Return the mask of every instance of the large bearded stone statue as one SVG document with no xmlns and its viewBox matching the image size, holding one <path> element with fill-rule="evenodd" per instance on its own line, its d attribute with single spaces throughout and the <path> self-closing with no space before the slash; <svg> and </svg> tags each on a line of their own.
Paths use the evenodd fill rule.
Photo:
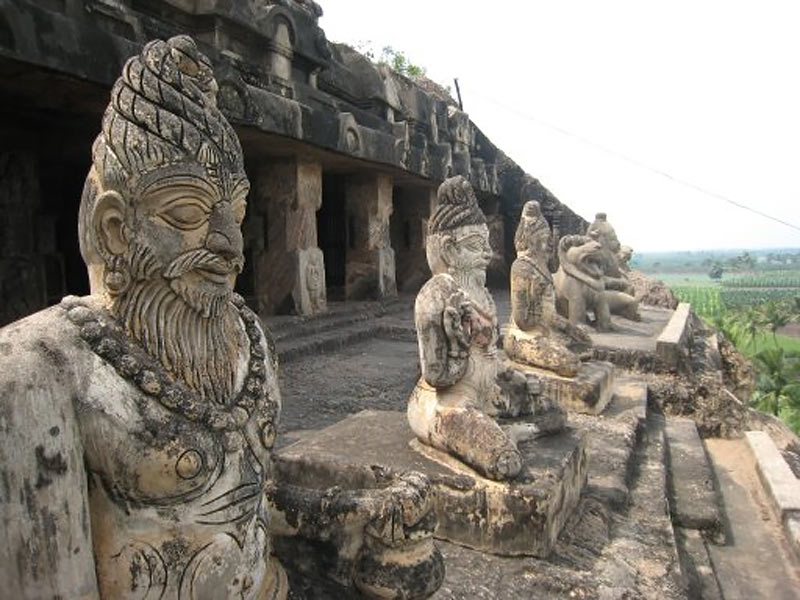
<svg viewBox="0 0 800 600">
<path fill-rule="evenodd" d="M 529 201 L 524 205 L 515 238 L 516 258 L 511 268 L 510 286 L 511 290 L 511 321 L 504 339 L 504 349 L 509 358 L 520 363 L 545 369 L 566 377 L 574 377 L 578 372 L 580 361 L 579 354 L 585 352 L 592 343 L 587 333 L 557 313 L 554 284 L 547 263 L 550 256 L 551 232 L 537 202 Z"/>
<path fill-rule="evenodd" d="M 325 497 L 325 490 L 276 493 L 271 455 L 280 407 L 275 351 L 259 321 L 232 289 L 243 264 L 241 226 L 249 186 L 237 136 L 216 106 L 216 85 L 209 61 L 186 36 L 148 43 L 140 55 L 128 61 L 112 90 L 81 201 L 79 230 L 82 253 L 89 269 L 91 296 L 65 298 L 61 304 L 0 329 L 0 460 L 2 466 L 0 576 L 8 598 L 285 598 L 287 578 L 273 555 L 269 533 L 276 507 L 302 495 L 308 506 L 283 506 L 294 514 L 293 526 L 305 535 L 344 540 L 348 565 L 355 565 L 366 524 L 379 531 L 387 515 L 409 527 L 426 516 L 426 480 L 410 476 L 381 497 L 379 490 L 366 503 L 351 495 Z M 401 561 L 410 571 L 422 564 L 413 586 L 419 598 L 432 592 L 441 583 L 441 558 L 432 545 L 430 530 L 416 528 L 415 557 Z M 403 553 L 403 537 L 392 536 L 393 557 L 370 562 L 356 575 L 362 589 L 391 590 L 398 580 L 383 576 Z M 330 505 L 337 507 L 336 519 L 312 513 Z M 350 528 L 337 534 L 321 529 L 335 526 Z"/>
<path fill-rule="evenodd" d="M 540 405 L 536 382 L 515 371 L 502 368 L 497 355 L 497 319 L 494 301 L 485 286 L 486 268 L 492 256 L 486 222 L 470 185 L 463 177 L 459 176 L 444 181 L 438 192 L 438 205 L 429 222 L 426 249 L 428 261 L 433 275 L 418 294 L 415 305 L 415 318 L 422 375 L 409 401 L 408 418 L 412 429 L 420 441 L 457 457 L 487 477 L 499 480 L 513 478 L 520 473 L 523 461 L 515 442 L 564 427 L 564 413 L 555 407 Z M 521 425 L 502 428 L 495 419 L 504 417 L 521 419 Z"/>
<path fill-rule="evenodd" d="M 93 162 L 81 199 L 79 232 L 82 254 L 89 268 L 91 296 L 72 298 L 1 330 L 0 404 L 4 408 L 2 458 L 6 486 L 16 500 L 2 505 L 5 539 L 0 552 L 2 579 L 10 597 L 115 598 L 278 598 L 286 595 L 286 576 L 270 552 L 267 505 L 262 488 L 270 473 L 270 457 L 280 405 L 274 352 L 256 317 L 232 291 L 243 264 L 241 226 L 249 186 L 237 137 L 216 106 L 216 84 L 209 63 L 188 37 L 148 43 L 140 55 L 129 60 L 114 87 L 92 153 Z"/>
</svg>

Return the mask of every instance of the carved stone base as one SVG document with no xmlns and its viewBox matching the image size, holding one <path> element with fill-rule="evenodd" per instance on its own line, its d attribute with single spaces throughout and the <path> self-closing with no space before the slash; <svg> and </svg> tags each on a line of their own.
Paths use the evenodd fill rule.
<svg viewBox="0 0 800 600">
<path fill-rule="evenodd" d="M 524 463 L 522 475 L 512 482 L 497 482 L 483 477 L 456 459 L 418 442 L 407 424 L 405 412 L 363 411 L 325 429 L 305 435 L 300 443 L 279 452 L 277 457 L 285 469 L 291 463 L 293 471 L 305 473 L 310 481 L 339 481 L 342 486 L 373 486 L 392 474 L 412 470 L 424 473 L 431 480 L 435 509 L 439 523 L 435 536 L 483 551 L 503 555 L 547 556 L 565 523 L 577 504 L 588 475 L 584 434 L 568 429 L 562 433 L 521 444 Z"/>
<path fill-rule="evenodd" d="M 518 363 L 511 363 L 516 369 L 536 375 L 541 381 L 541 393 L 550 398 L 557 400 L 559 405 L 568 411 L 596 415 L 601 414 L 612 398 L 615 378 L 613 364 L 601 361 L 590 361 L 581 363 L 577 376 L 573 378 L 562 377 L 552 372 Z"/>
</svg>

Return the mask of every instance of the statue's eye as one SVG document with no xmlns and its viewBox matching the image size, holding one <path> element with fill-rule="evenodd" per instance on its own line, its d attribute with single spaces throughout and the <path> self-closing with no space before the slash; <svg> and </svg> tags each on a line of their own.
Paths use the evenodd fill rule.
<svg viewBox="0 0 800 600">
<path fill-rule="evenodd" d="M 464 246 L 469 250 L 475 252 L 479 252 L 490 249 L 489 242 L 482 237 L 474 236 L 465 239 Z"/>
<path fill-rule="evenodd" d="M 206 207 L 202 204 L 198 202 L 186 201 L 178 201 L 171 204 L 159 213 L 159 216 L 169 224 L 179 229 L 190 230 L 196 229 L 205 223 L 208 219 L 209 213 Z"/>
</svg>

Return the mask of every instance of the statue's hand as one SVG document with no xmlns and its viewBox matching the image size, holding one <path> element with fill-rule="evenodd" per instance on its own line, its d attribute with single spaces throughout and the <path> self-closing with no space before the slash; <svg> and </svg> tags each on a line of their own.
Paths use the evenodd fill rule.
<svg viewBox="0 0 800 600">
<path fill-rule="evenodd" d="M 443 311 L 443 328 L 449 343 L 449 351 L 452 355 L 462 358 L 467 355 L 471 336 L 471 323 L 474 310 L 470 301 L 465 297 L 464 293 L 459 291 L 451 295 Z"/>
<path fill-rule="evenodd" d="M 385 490 L 385 497 L 381 505 L 379 512 L 367 528 L 367 532 L 374 537 L 380 539 L 388 545 L 395 546 L 420 536 L 426 537 L 434 533 L 422 522 L 432 515 L 432 507 L 430 495 L 430 485 L 428 479 L 422 474 L 415 472 L 409 472 L 402 475 L 395 483 Z M 431 522 L 434 527 L 436 522 Z"/>
</svg>

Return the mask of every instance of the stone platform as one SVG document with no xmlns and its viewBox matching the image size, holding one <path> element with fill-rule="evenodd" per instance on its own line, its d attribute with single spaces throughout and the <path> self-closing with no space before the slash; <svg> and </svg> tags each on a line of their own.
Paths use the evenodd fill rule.
<svg viewBox="0 0 800 600">
<path fill-rule="evenodd" d="M 550 398 L 557 399 L 559 405 L 569 412 L 597 415 L 602 413 L 614 395 L 614 364 L 603 361 L 589 361 L 581 363 L 577 376 L 573 378 L 563 377 L 549 371 L 514 362 L 509 363 L 515 368 L 538 377 L 542 386 L 542 394 Z"/>
<path fill-rule="evenodd" d="M 549 554 L 567 520 L 577 505 L 587 479 L 585 434 L 569 429 L 558 435 L 541 438 L 520 446 L 525 459 L 523 474 L 511 484 L 486 479 L 450 456 L 418 443 L 408 425 L 404 412 L 366 410 L 325 429 L 304 435 L 300 441 L 279 451 L 276 457 L 278 469 L 298 485 L 321 488 L 334 485 L 362 488 L 377 487 L 389 474 L 412 470 L 426 474 L 432 483 L 439 526 L 435 536 L 472 548 L 501 555 L 526 555 L 544 557 Z"/>
</svg>

